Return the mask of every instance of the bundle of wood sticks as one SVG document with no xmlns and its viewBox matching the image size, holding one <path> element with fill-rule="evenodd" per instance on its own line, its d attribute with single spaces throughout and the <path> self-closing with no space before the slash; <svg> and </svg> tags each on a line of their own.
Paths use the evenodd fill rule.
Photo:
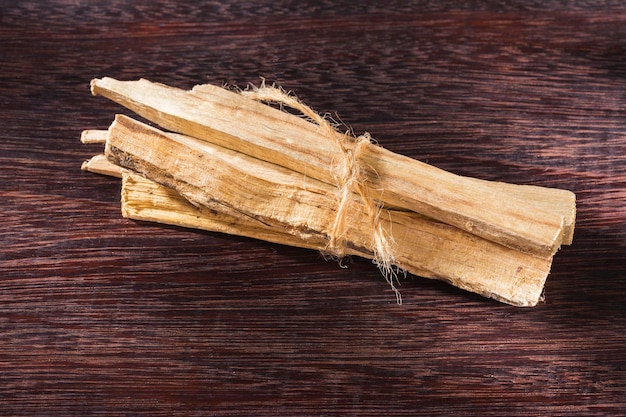
<svg viewBox="0 0 626 417">
<path fill-rule="evenodd" d="M 113 100 L 159 128 L 119 114 L 107 130 L 84 130 L 81 142 L 104 144 L 104 152 L 83 163 L 84 170 L 122 178 L 122 213 L 124 217 L 257 238 L 276 243 L 314 249 L 338 257 L 353 255 L 370 258 L 377 264 L 401 301 L 395 285 L 398 271 L 449 282 L 458 287 L 516 306 L 534 306 L 540 300 L 553 257 L 561 246 L 572 244 L 576 210 L 575 195 L 567 190 L 488 181 L 459 176 L 387 150 L 372 143 L 368 135 L 354 137 L 336 130 L 325 118 L 279 88 L 262 86 L 237 93 L 214 85 L 199 85 L 188 91 L 144 80 L 124 81 L 106 78 L 92 80 L 91 93 Z M 290 107 L 298 113 L 285 111 L 279 107 Z"/>
</svg>

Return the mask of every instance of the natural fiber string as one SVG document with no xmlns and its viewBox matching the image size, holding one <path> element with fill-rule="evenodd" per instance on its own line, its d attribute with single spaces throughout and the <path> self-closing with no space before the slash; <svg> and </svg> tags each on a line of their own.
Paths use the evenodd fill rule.
<svg viewBox="0 0 626 417">
<path fill-rule="evenodd" d="M 336 174 L 339 189 L 336 215 L 329 232 L 329 238 L 328 251 L 341 259 L 345 254 L 345 245 L 343 237 L 348 226 L 347 212 L 353 201 L 353 190 L 360 196 L 365 206 L 372 231 L 373 245 L 373 261 L 378 267 L 395 294 L 399 305 L 403 302 L 399 291 L 395 286 L 399 269 L 394 266 L 395 259 L 390 241 L 387 237 L 380 221 L 381 208 L 376 203 L 368 194 L 368 190 L 365 185 L 366 179 L 363 174 L 359 161 L 359 157 L 364 148 L 372 143 L 368 133 L 355 138 L 346 134 L 340 135 L 326 118 L 321 116 L 304 103 L 277 87 L 266 87 L 264 80 L 260 87 L 254 87 L 250 90 L 241 91 L 241 94 L 256 101 L 271 102 L 286 106 L 298 111 L 318 125 L 324 131 L 324 135 L 336 144 L 341 153 L 342 161 Z M 351 147 L 351 141 L 355 142 Z"/>
</svg>

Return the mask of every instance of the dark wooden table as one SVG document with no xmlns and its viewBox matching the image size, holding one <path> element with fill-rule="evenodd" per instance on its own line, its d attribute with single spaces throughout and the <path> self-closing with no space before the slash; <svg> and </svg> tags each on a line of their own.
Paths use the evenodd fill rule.
<svg viewBox="0 0 626 417">
<path fill-rule="evenodd" d="M 497 416 L 625 416 L 626 412 L 626 8 L 618 2 L 581 1 L 565 8 L 560 1 L 475 1 L 461 7 L 455 1 L 341 1 L 185 2 L 149 1 L 0 1 L 0 246 L 0 415 L 15 416 L 147 415 L 152 416 L 352 415 Z M 264 79 L 278 82 L 321 112 L 336 112 L 358 132 L 368 131 L 385 147 L 456 173 L 485 179 L 567 188 L 577 193 L 579 213 L 574 244 L 559 251 L 545 289 L 545 303 L 525 310 L 478 297 L 437 281 L 408 277 L 401 286 L 404 304 L 396 305 L 394 295 L 370 261 L 353 258 L 344 270 L 315 252 L 230 236 L 129 221 L 120 217 L 118 180 L 79 171 L 81 163 L 100 149 L 78 143 L 80 131 L 89 128 L 106 128 L 120 107 L 89 94 L 89 79 L 104 76 L 126 79 L 146 78 L 185 88 L 204 82 L 241 86 Z"/>
</svg>

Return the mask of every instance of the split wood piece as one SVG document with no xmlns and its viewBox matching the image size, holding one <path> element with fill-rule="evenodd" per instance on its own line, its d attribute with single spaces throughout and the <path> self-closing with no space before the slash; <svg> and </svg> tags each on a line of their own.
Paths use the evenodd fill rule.
<svg viewBox="0 0 626 417">
<path fill-rule="evenodd" d="M 96 144 L 105 143 L 107 131 L 105 130 L 97 130 L 84 130 L 81 134 L 81 143 L 86 144 Z"/>
<path fill-rule="evenodd" d="M 103 153 L 95 156 L 81 166 L 83 170 L 94 173 L 113 177 L 122 178 L 122 188 L 121 197 L 123 217 L 143 221 L 148 221 L 184 227 L 248 237 L 263 240 L 274 243 L 323 251 L 326 243 L 323 239 L 317 241 L 300 239 L 296 236 L 269 227 L 252 220 L 245 216 L 236 217 L 214 210 L 192 204 L 173 189 L 161 185 L 129 170 L 123 168 L 109 161 Z M 372 254 L 348 248 L 347 255 L 355 255 L 367 258 Z M 421 276 L 429 276 L 429 271 L 422 271 Z M 412 273 L 417 274 L 417 269 Z"/>
<path fill-rule="evenodd" d="M 122 176 L 122 171 L 120 167 L 116 165 L 109 161 L 105 155 L 101 154 L 93 157 L 87 161 L 84 162 L 81 167 L 81 170 L 100 174 L 110 176 L 121 178 Z"/>
<path fill-rule="evenodd" d="M 265 228 L 294 236 L 323 250 L 328 241 L 329 220 L 333 220 L 336 188 L 332 186 L 279 166 L 187 136 L 165 133 L 124 116 L 118 116 L 110 128 L 105 151 L 107 158 L 116 164 L 135 171 L 148 178 L 176 191 L 196 206 L 238 218 L 243 218 L 257 228 Z M 447 281 L 458 287 L 517 306 L 532 306 L 538 302 L 551 265 L 552 257 L 541 257 L 515 250 L 478 237 L 446 224 L 433 221 L 411 212 L 384 209 L 379 219 L 385 231 L 394 237 L 397 265 L 414 274 Z M 371 226 L 363 210 L 362 202 L 356 201 L 348 211 L 352 226 L 346 233 L 346 252 L 372 255 Z"/>
<path fill-rule="evenodd" d="M 407 157 L 395 154 L 378 146 L 366 146 L 361 156 L 361 164 L 368 172 L 368 182 L 372 195 L 379 195 L 386 206 L 411 210 L 512 248 L 545 256 L 554 254 L 560 245 L 571 243 L 575 216 L 575 195 L 569 191 L 529 186 L 495 185 L 491 182 L 458 176 Z M 107 97 L 166 129 L 196 137 L 293 170 L 330 184 L 335 184 L 333 169 L 340 163 L 337 150 L 319 126 L 295 116 L 215 86 L 205 85 L 197 86 L 190 92 L 143 80 L 123 82 L 108 78 L 92 80 L 92 94 Z"/>
<path fill-rule="evenodd" d="M 294 235 L 272 228 L 251 220 L 245 216 L 234 216 L 202 206 L 195 206 L 173 189 L 161 185 L 130 171 L 122 169 L 122 190 L 121 194 L 122 214 L 125 218 L 144 221 L 148 221 L 197 229 L 253 238 L 275 243 L 310 249 L 322 249 L 325 244 L 324 239 L 301 239 Z M 351 251 L 350 255 L 368 256 L 365 252 Z"/>
</svg>

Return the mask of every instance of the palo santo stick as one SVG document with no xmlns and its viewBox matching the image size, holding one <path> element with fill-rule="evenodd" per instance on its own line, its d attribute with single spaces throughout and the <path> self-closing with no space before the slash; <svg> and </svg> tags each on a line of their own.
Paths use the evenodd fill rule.
<svg viewBox="0 0 626 417">
<path fill-rule="evenodd" d="M 322 249 L 328 240 L 328 224 L 334 210 L 334 187 L 275 165 L 189 137 L 164 133 L 123 116 L 118 116 L 110 128 L 105 151 L 110 160 L 175 190 L 196 205 L 236 218 L 243 218 L 254 229 L 267 229 L 290 235 Z M 552 259 L 521 252 L 478 237 L 448 225 L 432 221 L 414 213 L 383 209 L 380 218 L 383 228 L 394 235 L 397 264 L 404 269 L 422 276 L 445 280 L 458 287 L 517 306 L 533 306 L 539 300 L 545 280 L 549 272 Z M 371 227 L 359 201 L 348 211 L 352 227 L 346 233 L 346 253 L 372 254 Z M 135 196 L 125 199 L 126 213 L 130 213 L 130 206 L 143 200 Z M 248 229 L 243 228 L 236 234 L 246 234 Z M 256 238 L 253 230 L 249 235 Z"/>
<path fill-rule="evenodd" d="M 561 245 L 571 245 L 573 242 L 576 214 L 576 199 L 575 194 L 567 190 L 529 185 L 521 185 L 495 181 L 488 181 L 472 178 L 465 177 L 466 180 L 481 183 L 487 182 L 498 194 L 502 198 L 511 198 L 517 201 L 522 198 L 535 207 L 538 213 L 543 212 L 552 212 L 563 217 L 564 223 L 563 235 Z"/>
<path fill-rule="evenodd" d="M 87 161 L 84 162 L 81 167 L 81 170 L 100 174 L 110 176 L 121 178 L 122 176 L 122 171 L 120 167 L 114 164 L 107 159 L 105 155 L 101 154 L 93 157 Z"/>
<path fill-rule="evenodd" d="M 107 130 L 97 130 L 84 130 L 81 134 L 81 143 L 86 144 L 104 144 L 106 140 Z"/>
<path fill-rule="evenodd" d="M 229 215 L 219 211 L 209 209 L 203 206 L 195 206 L 173 189 L 161 185 L 128 170 L 122 170 L 122 186 L 121 199 L 123 216 L 134 220 L 149 221 L 216 232 L 248 237 L 286 245 L 314 249 L 322 249 L 325 243 L 323 239 L 302 239 L 251 220 L 245 216 Z M 354 255 L 365 256 L 368 254 L 354 251 Z"/>
<path fill-rule="evenodd" d="M 553 210 L 560 213 L 565 219 L 564 239 L 562 243 L 568 245 L 572 244 L 575 221 L 575 204 L 574 195 L 569 191 L 557 189 L 527 185 L 518 185 L 501 182 L 491 182 L 490 186 L 499 189 L 502 198 L 507 198 L 509 194 L 514 197 L 521 194 L 529 201 L 542 210 L 548 211 Z M 104 155 L 98 155 L 89 160 L 84 163 L 82 169 L 91 172 L 114 176 L 121 177 L 121 171 L 117 166 L 109 162 Z M 84 130 L 81 135 L 81 142 L 87 144 L 105 144 L 108 130 Z M 468 178 L 466 179 L 480 182 L 485 182 L 483 180 Z M 519 193 L 522 188 L 524 193 Z"/>
<path fill-rule="evenodd" d="M 569 242 L 575 213 L 575 196 L 569 192 L 560 190 L 549 200 L 558 202 L 555 209 L 535 205 L 536 195 L 534 189 L 493 186 L 490 182 L 461 177 L 375 146 L 366 146 L 361 156 L 361 165 L 369 171 L 368 182 L 372 194 L 381 193 L 380 198 L 386 205 L 414 211 L 512 248 L 545 256 L 553 255 L 561 244 Z M 109 78 L 92 80 L 92 92 L 113 100 L 167 129 L 193 136 L 293 170 L 330 184 L 335 184 L 333 169 L 338 163 L 337 152 L 318 125 L 217 87 L 202 85 L 190 92 L 147 81 L 122 82 Z"/>
<path fill-rule="evenodd" d="M 322 238 L 304 240 L 295 236 L 250 220 L 247 216 L 233 216 L 201 206 L 195 206 L 173 189 L 166 187 L 110 162 L 104 154 L 99 154 L 82 164 L 81 169 L 90 172 L 113 177 L 122 178 L 122 217 L 143 221 L 148 221 L 184 227 L 248 237 L 286 245 L 319 250 L 325 250 L 326 241 Z M 368 258 L 372 254 L 352 248 L 347 248 L 347 255 L 355 255 Z M 428 271 L 423 271 L 418 274 L 419 269 L 415 268 L 412 272 L 417 275 L 428 277 L 432 274 Z"/>
</svg>

